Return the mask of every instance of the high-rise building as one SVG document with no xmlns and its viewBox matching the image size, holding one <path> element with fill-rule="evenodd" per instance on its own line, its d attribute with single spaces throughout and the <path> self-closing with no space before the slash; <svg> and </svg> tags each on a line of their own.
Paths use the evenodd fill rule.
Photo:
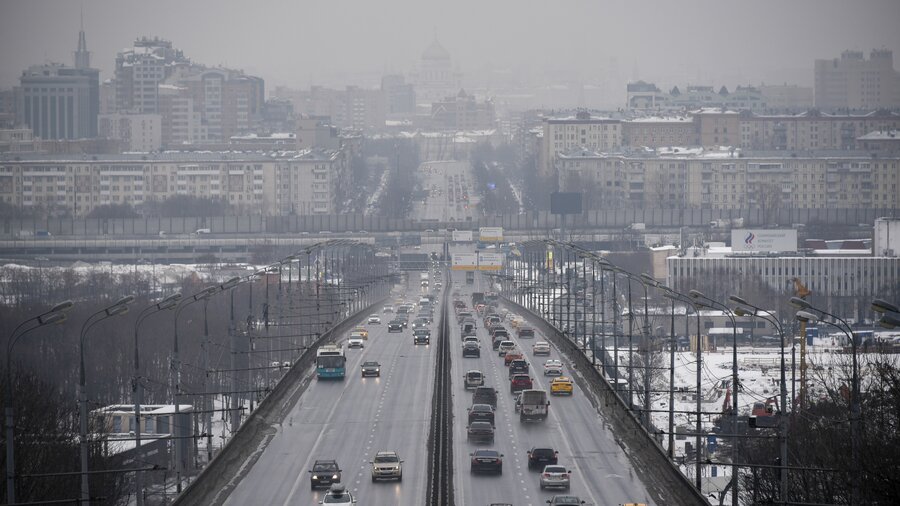
<svg viewBox="0 0 900 506">
<path fill-rule="evenodd" d="M 415 113 L 416 95 L 413 85 L 405 82 L 404 76 L 400 74 L 384 75 L 381 84 L 381 89 L 385 96 L 386 106 L 386 112 L 389 117 L 400 117 L 409 116 Z"/>
<path fill-rule="evenodd" d="M 20 79 L 21 87 L 20 103 L 17 109 L 18 122 L 31 127 L 35 136 L 44 139 L 71 139 L 92 138 L 97 136 L 97 121 L 100 107 L 99 84 L 99 70 L 89 68 L 90 61 L 84 31 L 81 30 L 75 55 L 75 67 L 71 67 L 60 64 L 33 65 L 24 71 Z"/>
<path fill-rule="evenodd" d="M 190 60 L 186 58 L 181 50 L 174 48 L 171 41 L 158 38 L 143 37 L 135 40 L 133 46 L 117 54 L 114 80 L 116 87 L 116 107 L 119 112 L 159 113 L 159 92 L 158 85 L 176 72 L 177 68 L 190 66 Z"/>
<path fill-rule="evenodd" d="M 432 104 L 431 125 L 434 129 L 443 130 L 488 130 L 496 127 L 495 111 L 493 101 L 489 100 L 478 102 L 474 95 L 467 94 L 463 89 L 454 96 L 447 97 L 441 101 Z"/>
<path fill-rule="evenodd" d="M 885 49 L 876 49 L 871 51 L 869 59 L 865 59 L 864 54 L 860 51 L 844 51 L 839 58 L 816 60 L 814 65 L 815 89 L 815 107 L 826 110 L 858 110 L 891 109 L 900 107 L 900 74 L 893 67 L 892 51 Z"/>
</svg>

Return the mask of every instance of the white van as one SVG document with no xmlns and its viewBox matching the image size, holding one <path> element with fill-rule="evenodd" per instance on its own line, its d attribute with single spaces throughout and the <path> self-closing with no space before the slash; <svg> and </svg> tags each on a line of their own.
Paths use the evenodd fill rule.
<svg viewBox="0 0 900 506">
<path fill-rule="evenodd" d="M 211 233 L 211 230 L 208 228 L 200 228 L 202 229 L 197 229 L 195 233 L 196 235 L 209 234 Z"/>
</svg>

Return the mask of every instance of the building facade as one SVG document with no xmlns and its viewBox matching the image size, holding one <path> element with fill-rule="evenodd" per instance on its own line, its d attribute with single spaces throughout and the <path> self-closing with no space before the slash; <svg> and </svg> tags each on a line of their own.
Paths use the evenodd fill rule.
<svg viewBox="0 0 900 506">
<path fill-rule="evenodd" d="M 48 64 L 29 67 L 20 77 L 22 101 L 17 108 L 18 123 L 29 126 L 33 131 L 35 136 L 44 139 L 73 139 L 92 138 L 97 136 L 97 118 L 99 114 L 99 69 L 69 67 L 59 64 Z"/>
<path fill-rule="evenodd" d="M 900 156 L 872 158 L 867 152 L 819 152 L 793 156 L 775 152 L 744 152 L 732 149 L 706 150 L 699 148 L 669 148 L 652 151 L 638 150 L 613 153 L 575 149 L 557 154 L 555 165 L 561 191 L 590 191 L 597 200 L 586 205 L 591 208 L 610 208 L 623 205 L 639 208 L 663 208 L 742 209 L 750 207 L 773 210 L 781 208 L 840 209 L 869 208 L 900 209 Z"/>
<path fill-rule="evenodd" d="M 436 130 L 464 131 L 469 130 L 488 130 L 496 128 L 496 121 L 494 105 L 490 99 L 478 103 L 474 95 L 466 94 L 465 90 L 461 90 L 455 96 L 447 97 L 440 101 L 432 104 L 431 113 L 431 127 Z"/>
<path fill-rule="evenodd" d="M 99 115 L 98 133 L 100 137 L 122 140 L 126 151 L 144 152 L 159 151 L 162 145 L 162 123 L 160 114 L 125 114 L 115 113 Z"/>
<path fill-rule="evenodd" d="M 160 203 L 173 196 L 182 195 L 225 200 L 238 214 L 332 214 L 337 208 L 337 199 L 342 186 L 348 183 L 347 157 L 343 151 L 304 150 L 290 151 L 238 153 L 232 152 L 169 153 L 105 155 L 90 158 L 54 155 L 26 154 L 0 159 L 0 200 L 17 207 L 40 210 L 52 215 L 67 215 L 83 217 L 99 206 L 111 204 L 129 204 L 139 211 L 148 204 Z"/>
<path fill-rule="evenodd" d="M 461 88 L 461 75 L 454 69 L 449 52 L 435 39 L 422 54 L 419 61 L 409 74 L 409 82 L 414 86 L 416 94 L 415 98 L 418 104 L 430 110 L 431 104 L 442 100 L 446 97 L 451 96 Z"/>
<path fill-rule="evenodd" d="M 622 147 L 623 140 L 622 135 L 621 121 L 609 118 L 592 116 L 589 112 L 581 111 L 572 116 L 544 118 L 543 127 L 543 133 L 539 172 L 542 177 L 556 177 L 555 160 L 558 153 L 581 149 L 592 151 L 615 151 Z"/>
<path fill-rule="evenodd" d="M 900 74 L 894 69 L 892 51 L 885 49 L 872 49 L 868 60 L 861 51 L 844 51 L 839 58 L 829 59 L 816 59 L 814 65 L 815 107 L 828 111 L 839 110 L 858 110 L 895 109 L 900 108 Z"/>
</svg>

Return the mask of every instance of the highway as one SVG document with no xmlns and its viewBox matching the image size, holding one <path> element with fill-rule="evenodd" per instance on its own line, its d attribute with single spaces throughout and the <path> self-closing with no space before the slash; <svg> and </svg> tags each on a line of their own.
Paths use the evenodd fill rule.
<svg viewBox="0 0 900 506">
<path fill-rule="evenodd" d="M 515 412 L 509 386 L 507 369 L 496 351 L 492 350 L 489 335 L 479 319 L 477 332 L 482 345 L 481 358 L 462 358 L 459 326 L 452 322 L 450 328 L 455 350 L 452 355 L 454 387 L 454 469 L 457 506 L 480 506 L 495 502 L 512 504 L 516 506 L 541 505 L 554 495 L 567 492 L 540 490 L 538 469 L 529 471 L 527 465 L 527 450 L 534 446 L 550 446 L 559 452 L 559 463 L 571 469 L 571 493 L 596 506 L 615 505 L 631 502 L 653 503 L 647 490 L 636 475 L 622 448 L 618 445 L 604 422 L 576 383 L 572 397 L 550 396 L 550 416 L 545 422 L 520 423 Z M 464 389 L 461 381 L 465 372 L 471 369 L 481 370 L 486 376 L 485 386 L 495 386 L 498 391 L 495 440 L 493 445 L 478 445 L 466 443 L 467 408 L 471 405 L 471 392 Z M 504 454 L 502 475 L 469 475 L 469 453 L 478 448 L 492 448 Z M 549 390 L 549 378 L 543 377 L 543 363 L 548 358 L 561 358 L 554 347 L 550 357 L 534 357 L 530 349 L 537 339 L 514 339 L 525 353 L 530 366 L 535 388 Z M 462 273 L 454 272 L 454 287 L 471 310 L 471 289 L 464 284 Z M 564 364 L 564 375 L 571 376 Z"/>
<path fill-rule="evenodd" d="M 471 167 L 468 161 L 452 161 L 448 162 L 426 162 L 420 165 L 419 172 L 422 188 L 430 193 L 424 201 L 415 202 L 412 213 L 410 217 L 425 221 L 456 222 L 474 219 L 475 213 L 479 199 L 472 187 Z"/>
<path fill-rule="evenodd" d="M 400 333 L 387 333 L 387 323 L 391 315 L 381 315 L 384 319 L 381 325 L 366 325 L 370 333 L 364 348 L 347 350 L 347 376 L 343 381 L 314 379 L 256 462 L 228 498 L 226 504 L 235 506 L 255 504 L 276 505 L 317 504 L 326 490 L 310 491 L 310 470 L 315 459 L 335 459 L 343 470 L 342 481 L 361 504 L 381 505 L 404 504 L 420 504 L 425 496 L 426 468 L 426 446 L 433 379 L 434 359 L 431 346 L 413 345 L 410 329 Z M 396 450 L 404 461 L 402 483 L 390 481 L 371 482 L 371 458 L 380 450 Z M 360 369 L 362 361 L 376 360 L 382 365 L 380 378 L 361 378 Z M 408 301 L 418 301 L 418 291 L 409 293 Z M 432 324 L 433 334 L 438 326 L 436 322 Z"/>
</svg>

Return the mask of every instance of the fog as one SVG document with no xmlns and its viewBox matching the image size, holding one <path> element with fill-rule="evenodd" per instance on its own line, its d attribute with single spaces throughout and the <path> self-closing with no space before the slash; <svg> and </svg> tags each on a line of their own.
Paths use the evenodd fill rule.
<svg viewBox="0 0 900 506">
<path fill-rule="evenodd" d="M 543 83 L 570 79 L 588 83 L 607 79 L 615 90 L 627 80 L 639 78 L 665 85 L 692 83 L 720 85 L 783 83 L 811 85 L 813 60 L 838 56 L 843 49 L 889 48 L 900 54 L 900 2 L 893 0 L 844 1 L 840 0 L 766 0 L 750 2 L 565 0 L 557 2 L 522 0 L 459 0 L 439 2 L 431 0 L 316 0 L 264 2 L 225 0 L 135 2 L 116 0 L 71 1 L 67 0 L 1 1 L 0 10 L 0 88 L 18 85 L 18 77 L 28 65 L 47 61 L 70 62 L 76 45 L 81 6 L 93 66 L 102 69 L 102 78 L 111 78 L 115 54 L 140 35 L 156 35 L 170 40 L 196 62 L 239 68 L 264 78 L 269 86 L 283 85 L 301 89 L 311 84 L 375 86 L 384 72 L 407 72 L 435 36 L 451 55 L 467 86 Z"/>
</svg>

